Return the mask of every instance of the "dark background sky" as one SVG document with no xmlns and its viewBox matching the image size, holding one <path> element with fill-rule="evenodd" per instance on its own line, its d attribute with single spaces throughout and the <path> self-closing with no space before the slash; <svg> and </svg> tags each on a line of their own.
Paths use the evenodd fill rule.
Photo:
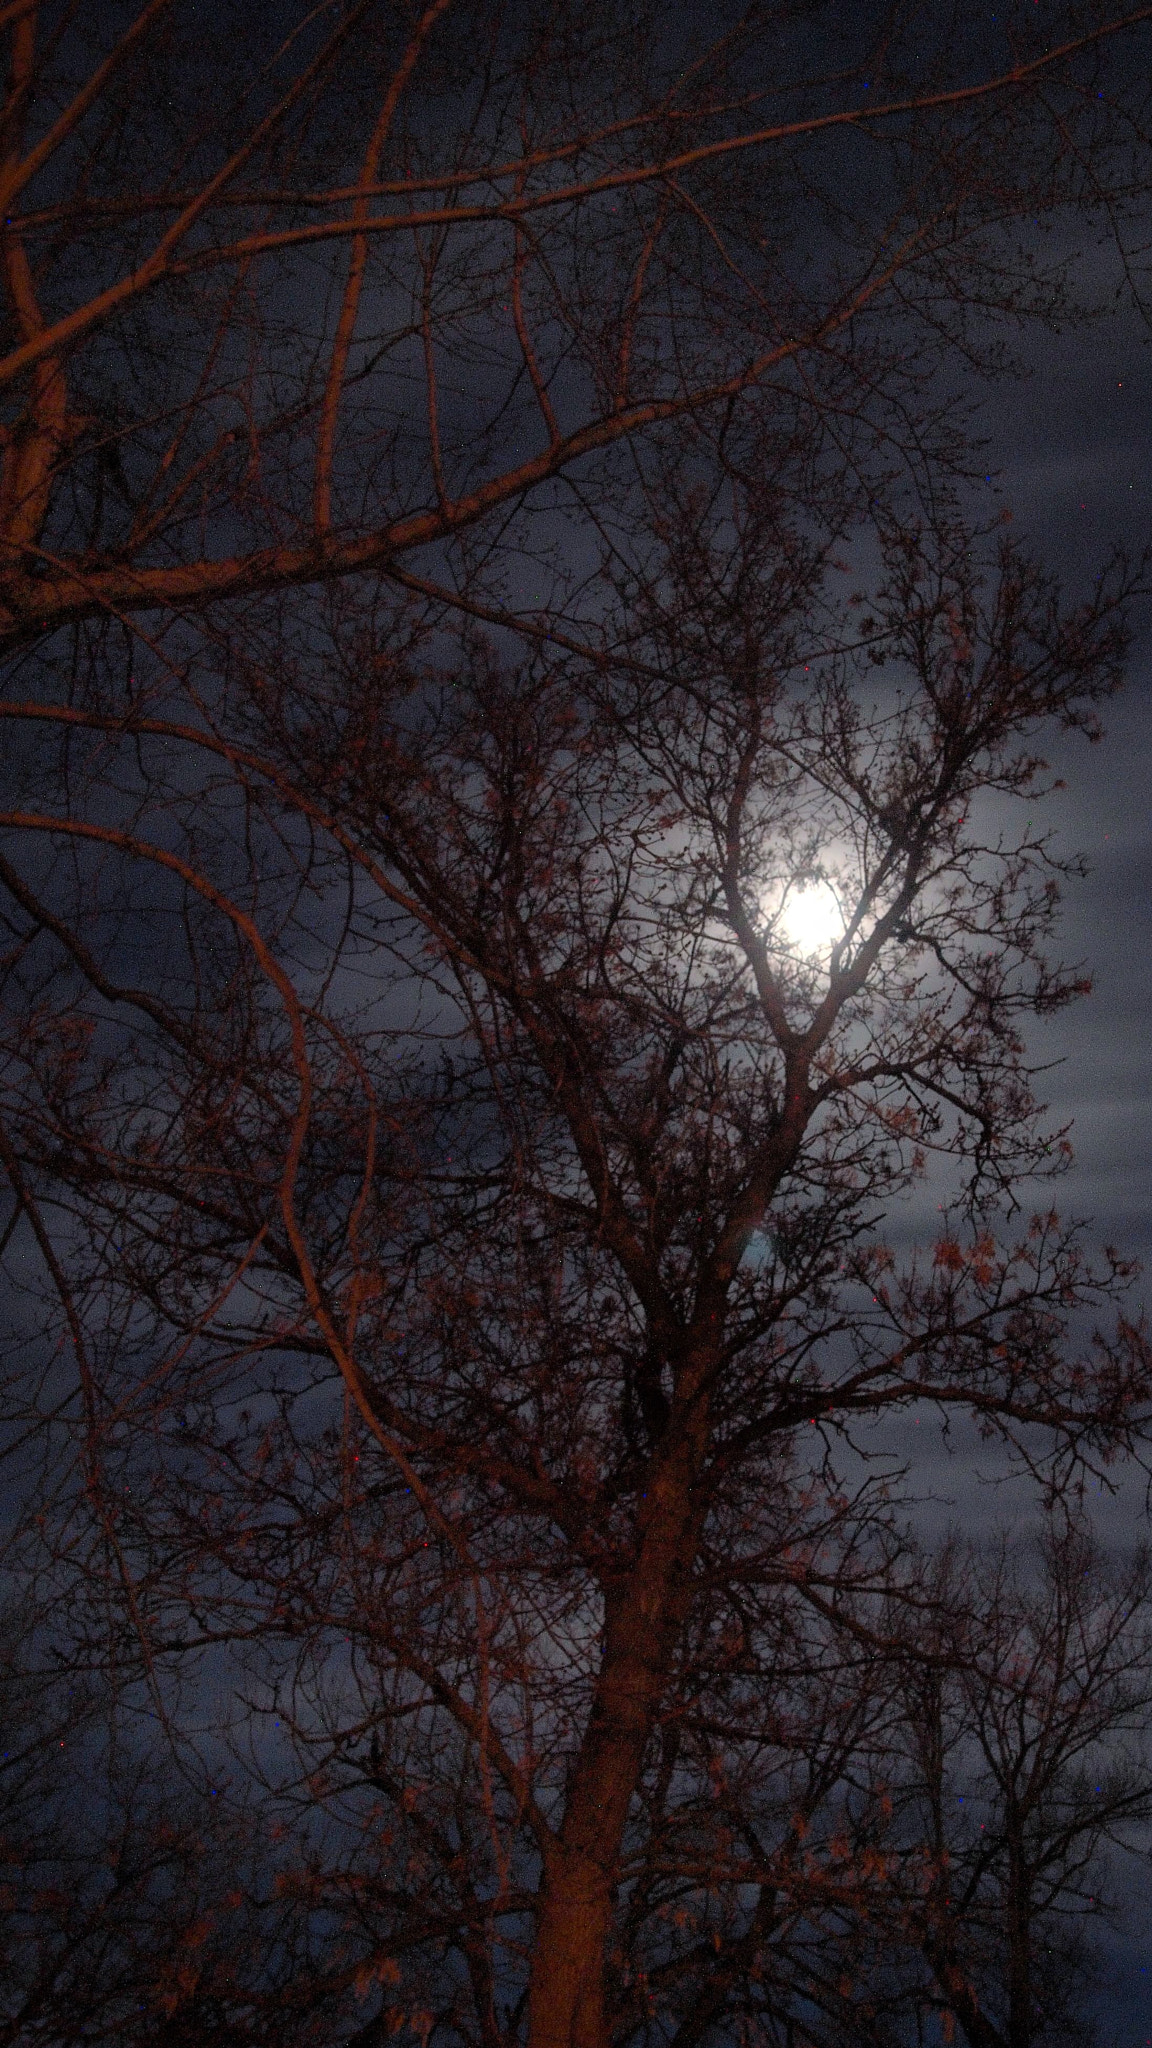
<svg viewBox="0 0 1152 2048">
<path fill-rule="evenodd" d="M 1099 746 L 1061 745 L 1058 759 L 1070 786 L 1053 815 L 1066 845 L 1086 853 L 1092 872 L 1067 890 L 1066 924 L 1070 951 L 1085 958 L 1094 976 L 1094 994 L 1040 1034 L 1066 1062 L 1052 1081 L 1052 1100 L 1075 1117 L 1076 1161 L 1067 1194 L 1097 1219 L 1101 1231 L 1147 1255 L 1152 1249 L 1148 1164 L 1152 1137 L 1152 1073 L 1148 1029 L 1152 974 L 1152 608 L 1138 610 L 1128 687 L 1106 712 L 1107 734 Z M 997 395 L 989 409 L 992 443 L 1016 519 L 1068 580 L 1081 584 L 1113 544 L 1138 550 L 1152 534 L 1152 350 L 1139 322 L 1130 316 L 1096 333 L 1049 339 L 1037 349 L 1037 369 L 1027 385 Z"/>
<path fill-rule="evenodd" d="M 1152 700 L 1152 601 L 1133 611 L 1134 636 L 1127 687 L 1104 711 L 1105 736 L 1094 746 L 1077 736 L 1055 736 L 1048 757 L 1068 785 L 1040 807 L 1064 854 L 1083 853 L 1090 872 L 1066 885 L 1063 922 L 1064 958 L 1083 962 L 1093 981 L 1093 992 L 1055 1018 L 1029 1026 L 1029 1047 L 1056 1064 L 1043 1086 L 1053 1125 L 1071 1124 L 1075 1163 L 1054 1194 L 1061 1211 L 1092 1219 L 1092 1236 L 1145 1261 L 1132 1298 L 1152 1305 Z M 1028 375 L 993 388 L 985 400 L 988 470 L 997 475 L 1015 526 L 1074 593 L 1085 588 L 1117 545 L 1137 556 L 1152 538 L 1152 336 L 1138 315 L 1127 311 L 1093 329 L 1032 338 L 1027 345 Z M 1123 1513 L 1103 1512 L 1101 1525 L 1117 1541 L 1143 1534 L 1143 1481 L 1123 1488 Z"/>
<path fill-rule="evenodd" d="M 1136 613 L 1128 687 L 1105 711 L 1106 737 L 1094 747 L 1077 738 L 1057 741 L 1049 757 L 1069 786 L 1043 806 L 1065 852 L 1083 852 L 1091 872 L 1067 885 L 1064 920 L 1065 958 L 1083 960 L 1094 981 L 1092 994 L 1053 1020 L 1030 1027 L 1029 1042 L 1039 1055 L 1059 1062 L 1044 1088 L 1054 1123 L 1072 1122 L 1075 1163 L 1055 1194 L 1060 1210 L 1092 1219 L 1091 1237 L 1138 1256 L 1145 1264 L 1132 1299 L 1152 1307 L 1152 615 L 1151 602 Z M 1026 349 L 1031 374 L 987 393 L 988 468 L 999 477 L 1016 526 L 1072 589 L 1085 587 L 1115 545 L 1139 553 L 1152 535 L 1152 342 L 1142 319 L 1129 311 L 1096 329 L 1030 339 Z M 1115 1877 L 1129 1914 L 1123 1937 L 1105 1941 L 1106 1962 L 1099 2003 L 1100 2048 L 1148 2048 L 1152 2040 L 1152 1856 L 1119 1862 Z M 1026 1485 L 989 1485 L 996 1464 L 971 1432 L 954 1431 L 951 1454 L 942 1450 L 932 1419 L 924 1417 L 916 1441 L 918 1474 L 941 1498 L 924 1518 L 937 1527 L 951 1520 L 977 1533 L 998 1524 L 1022 1530 L 1036 1497 Z M 1143 1473 L 1117 1473 L 1117 1492 L 1094 1491 L 1090 1507 L 1107 1543 L 1128 1546 L 1150 1534 Z"/>
<path fill-rule="evenodd" d="M 1087 854 L 1092 872 L 1067 890 L 1068 949 L 1087 963 L 1095 981 L 1092 995 L 1035 1036 L 1065 1062 L 1051 1078 L 1051 1099 L 1059 1117 L 1074 1117 L 1075 1164 L 1060 1195 L 1063 1206 L 1094 1218 L 1095 1234 L 1139 1255 L 1145 1265 L 1134 1292 L 1152 1308 L 1152 777 L 1152 608 L 1137 615 L 1129 685 L 1108 711 L 1106 736 L 1097 747 L 1063 746 L 1059 756 L 1070 787 L 1055 819 L 1066 842 Z M 1152 531 L 1152 352 L 1142 323 L 1130 315 L 1104 331 L 1047 340 L 1036 352 L 1036 371 L 1026 386 L 997 396 L 990 408 L 992 448 L 1017 519 L 1062 572 L 1079 579 L 1116 542 L 1138 550 Z M 1133 1866 L 1124 1862 L 1116 1878 L 1135 1903 L 1129 1938 L 1112 1951 L 1101 2011 L 1102 2048 L 1152 2040 L 1152 1861 Z M 1143 1475 L 1133 1474 L 1112 1500 L 1099 1495 L 1093 1504 L 1103 1534 L 1121 1544 L 1145 1536 Z"/>
</svg>

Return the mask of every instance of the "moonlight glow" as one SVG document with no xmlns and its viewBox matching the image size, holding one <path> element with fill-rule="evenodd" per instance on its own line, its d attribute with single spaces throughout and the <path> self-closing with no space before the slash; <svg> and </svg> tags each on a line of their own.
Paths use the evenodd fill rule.
<svg viewBox="0 0 1152 2048">
<path fill-rule="evenodd" d="M 811 954 L 828 952 L 844 932 L 844 920 L 834 893 L 826 883 L 817 882 L 791 892 L 784 907 L 779 928 L 783 937 L 801 952 Z"/>
</svg>

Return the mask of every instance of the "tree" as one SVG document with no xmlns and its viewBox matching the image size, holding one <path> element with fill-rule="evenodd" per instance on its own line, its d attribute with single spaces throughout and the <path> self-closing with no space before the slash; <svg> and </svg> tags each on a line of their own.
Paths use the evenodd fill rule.
<svg viewBox="0 0 1152 2048">
<path fill-rule="evenodd" d="M 1115 1899 L 1143 1845 L 1152 1791 L 1146 1740 L 1150 1681 L 1146 1553 L 1110 1565 L 1082 1529 L 1056 1519 L 1033 1546 L 1000 1536 L 985 1546 L 951 1544 L 900 1587 L 886 1614 L 851 1616 L 872 1651 L 872 1685 L 899 1666 L 876 1764 L 888 1788 L 887 1878 L 866 1956 L 859 1950 L 849 1993 L 831 2013 L 838 2038 L 863 2044 L 925 2039 L 925 2029 L 983 2048 L 1092 2041 L 1090 2000 L 1101 1984 L 1093 1928 L 1117 1916 Z"/>
<path fill-rule="evenodd" d="M 1102 1917 L 1112 1875 L 1102 1852 L 1109 1843 L 1134 1848 L 1152 1810 L 1146 1741 L 1150 1683 L 1146 1555 L 1111 1573 L 1080 1531 L 1050 1533 L 1043 1555 L 1024 1566 L 1003 1541 L 977 1564 L 978 1581 L 967 1598 L 953 1586 L 937 1588 L 936 1612 L 953 1641 L 936 1662 L 914 1661 L 908 1726 L 914 1758 L 913 1797 L 922 1804 L 921 1867 L 908 1908 L 928 1965 L 933 1999 L 957 2017 L 972 2048 L 1029 2048 L 1037 2040 L 1085 2038 L 1077 2026 L 1077 1980 L 1085 1971 L 1084 1921 Z"/>
<path fill-rule="evenodd" d="M 989 838 L 984 814 L 1045 791 L 1040 735 L 1055 724 L 1089 732 L 1123 665 L 1123 607 L 1141 578 L 1119 563 L 1076 605 L 964 497 L 965 438 L 935 379 L 958 345 L 993 359 L 974 314 L 1055 315 L 1071 292 L 1007 236 L 1023 212 L 1131 203 L 1138 98 L 1108 66 L 1122 27 L 1070 10 L 1062 44 L 1019 41 L 997 71 L 940 18 L 892 19 L 843 76 L 797 84 L 797 117 L 754 128 L 778 34 L 806 55 L 806 16 L 757 11 L 696 59 L 593 8 L 504 20 L 350 7 L 326 41 L 310 16 L 237 113 L 198 133 L 184 96 L 199 80 L 163 9 L 145 8 L 36 145 L 29 129 L 37 10 L 14 8 L 9 185 L 44 166 L 44 207 L 7 225 L 20 413 L 9 440 L 12 800 L 4 815 L 6 1090 L 1 1137 L 18 1284 L 65 1341 L 32 1389 L 19 1329 L 17 1412 L 46 1450 L 36 1513 L 88 1653 L 168 1697 L 188 1663 L 222 1647 L 251 1666 L 234 1738 L 277 1806 L 303 1813 L 298 1897 L 355 1937 L 366 2047 L 391 2029 L 588 2048 L 653 2027 L 685 2044 L 731 2024 L 783 2041 L 811 2035 L 891 1889 L 880 1733 L 897 1681 L 847 1623 L 900 1582 L 902 1537 L 881 1483 L 850 1473 L 853 1425 L 924 1401 L 973 1414 L 1058 1489 L 1145 1440 L 1150 1357 L 1131 1321 L 1080 1344 L 1080 1312 L 1107 1308 L 1128 1270 L 1017 1197 L 1060 1164 L 1032 1093 L 1021 1027 L 1083 986 L 1048 957 L 1061 865 L 1030 825 Z M 914 1185 L 929 1153 L 956 1163 L 955 1204 L 933 1245 L 901 1264 L 877 1237 L 882 1208 Z M 124 163 L 164 143 L 163 59 L 187 153 L 144 201 L 123 192 Z M 254 264 L 342 250 L 333 301 Z M 856 214 L 840 198 L 857 139 L 874 166 Z M 82 29 L 54 15 L 49 60 L 69 77 Z M 819 948 L 793 918 L 815 898 L 836 921 Z M 531 419 L 545 452 L 494 464 Z M 408 363 L 418 365 L 426 419 L 407 432 Z M 353 177 L 329 176 L 364 117 Z"/>
<path fill-rule="evenodd" d="M 305 1926 L 275 1893 L 272 1869 L 250 1827 L 213 1800 L 207 1813 L 189 1785 L 175 1785 L 163 1759 L 126 1742 L 104 1688 L 56 1663 L 44 1616 L 27 1604 L 4 1613 L 0 1689 L 5 1749 L 0 1756 L 0 1878 L 4 1936 L 0 1948 L 0 2038 L 5 2042 L 165 2043 L 165 2048 L 206 2037 L 238 2042 L 321 2040 L 317 2019 L 331 2021 L 352 1975 L 335 1968 L 330 1943 L 322 1959 L 308 1951 Z"/>
</svg>

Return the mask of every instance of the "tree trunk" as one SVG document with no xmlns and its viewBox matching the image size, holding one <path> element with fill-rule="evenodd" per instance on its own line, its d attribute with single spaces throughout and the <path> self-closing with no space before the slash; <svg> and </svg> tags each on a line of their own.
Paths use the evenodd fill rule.
<svg viewBox="0 0 1152 2048">
<path fill-rule="evenodd" d="M 1012 2048 L 1031 2048 L 1032 2032 L 1031 1938 L 1030 1890 L 1023 1849 L 1021 1824 L 1017 1815 L 1010 1815 L 1008 1826 L 1009 1872 L 1008 1920 L 1009 1926 L 1008 2011 L 1008 2038 Z"/>
<path fill-rule="evenodd" d="M 649 1485 L 647 1520 L 641 1523 L 639 1554 L 625 1581 L 607 1595 L 604 1652 L 588 1725 L 572 1777 L 563 1827 L 543 1879 L 531 1984 L 529 2048 L 607 2048 L 611 2038 L 605 1975 L 623 1838 L 645 1751 L 691 1601 L 693 1557 L 703 1510 L 693 1485 L 699 1468 L 702 1431 L 685 1440 Z"/>
</svg>

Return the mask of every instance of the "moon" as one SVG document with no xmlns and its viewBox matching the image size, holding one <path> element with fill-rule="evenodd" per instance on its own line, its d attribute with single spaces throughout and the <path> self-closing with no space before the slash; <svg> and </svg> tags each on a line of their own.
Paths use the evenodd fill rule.
<svg viewBox="0 0 1152 2048">
<path fill-rule="evenodd" d="M 825 882 L 814 882 L 790 892 L 780 920 L 780 930 L 788 942 L 803 954 L 812 955 L 830 951 L 833 945 L 844 935 L 844 920 L 834 892 Z"/>
</svg>

